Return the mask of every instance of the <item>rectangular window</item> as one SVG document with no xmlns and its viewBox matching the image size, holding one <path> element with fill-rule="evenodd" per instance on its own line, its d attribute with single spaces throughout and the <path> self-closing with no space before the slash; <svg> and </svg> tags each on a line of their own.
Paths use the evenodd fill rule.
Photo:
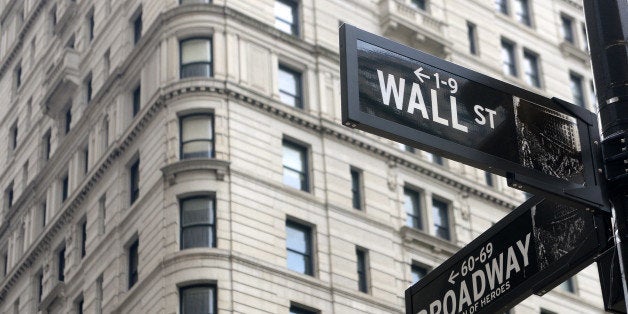
<svg viewBox="0 0 628 314">
<path fill-rule="evenodd" d="M 450 236 L 449 215 L 448 211 L 449 205 L 448 203 L 435 199 L 432 199 L 432 211 L 434 226 L 434 232 L 435 236 L 448 240 L 450 240 Z"/>
<path fill-rule="evenodd" d="M 85 94 L 86 103 L 90 103 L 92 99 L 93 93 L 92 76 L 90 72 L 86 78 L 84 82 Z"/>
<path fill-rule="evenodd" d="M 570 87 L 572 94 L 574 104 L 584 108 L 585 107 L 585 103 L 584 92 L 582 83 L 583 79 L 582 76 L 572 72 L 571 71 L 569 75 L 570 79 Z"/>
<path fill-rule="evenodd" d="M 286 223 L 286 238 L 287 260 L 287 265 L 288 269 L 307 275 L 313 276 L 313 268 L 312 243 L 311 234 L 312 232 L 310 227 L 288 220 Z"/>
<path fill-rule="evenodd" d="M 425 11 L 427 7 L 426 2 L 426 0 L 411 0 L 411 5 L 416 9 L 422 10 Z"/>
<path fill-rule="evenodd" d="M 10 137 L 10 142 L 9 140 L 10 146 L 10 148 L 9 146 L 10 151 L 14 151 L 17 147 L 18 143 L 18 127 L 17 120 L 10 129 L 9 131 Z"/>
<path fill-rule="evenodd" d="M 538 55 L 528 50 L 524 50 L 523 55 L 523 62 L 524 78 L 527 83 L 538 88 L 541 88 L 540 73 L 538 59 Z"/>
<path fill-rule="evenodd" d="M 508 13 L 508 0 L 495 0 L 495 7 L 497 11 L 507 15 Z"/>
<path fill-rule="evenodd" d="M 575 39 L 573 27 L 573 18 L 563 14 L 561 14 L 562 34 L 564 41 L 574 44 L 575 44 Z"/>
<path fill-rule="evenodd" d="M 47 161 L 50 159 L 51 151 L 51 131 L 49 128 L 48 130 L 44 135 L 42 139 L 42 156 L 45 161 Z"/>
<path fill-rule="evenodd" d="M 141 98 L 141 86 L 139 85 L 133 90 L 132 95 L 132 116 L 134 117 L 138 114 L 140 110 Z"/>
<path fill-rule="evenodd" d="M 283 183 L 288 186 L 303 191 L 309 191 L 308 176 L 307 148 L 298 144 L 291 142 L 287 140 L 283 140 Z"/>
<path fill-rule="evenodd" d="M 411 153 L 416 153 L 416 149 L 415 148 L 411 146 L 405 145 L 402 144 L 404 148 L 405 151 Z"/>
<path fill-rule="evenodd" d="M 581 23 L 582 39 L 582 50 L 589 51 L 588 37 L 587 32 L 586 25 L 583 23 Z"/>
<path fill-rule="evenodd" d="M 8 272 L 8 253 L 5 248 L 5 250 L 2 254 L 2 277 L 3 279 L 7 276 Z"/>
<path fill-rule="evenodd" d="M 103 274 L 101 274 L 96 280 L 96 294 L 95 298 L 96 308 L 96 312 L 97 314 L 101 314 L 102 313 L 103 295 Z"/>
<path fill-rule="evenodd" d="M 139 12 L 133 21 L 133 31 L 134 45 L 138 43 L 141 38 L 142 34 L 142 26 L 143 28 L 142 21 L 142 13 L 141 8 Z"/>
<path fill-rule="evenodd" d="M 218 312 L 217 307 L 217 289 L 215 285 L 194 285 L 180 288 L 180 314 L 194 314 L 198 313 L 209 314 L 214 314 Z"/>
<path fill-rule="evenodd" d="M 180 78 L 197 77 L 212 77 L 212 40 L 209 38 L 193 38 L 180 41 Z"/>
<path fill-rule="evenodd" d="M 559 285 L 559 288 L 563 291 L 571 293 L 575 293 L 575 285 L 573 277 L 570 277 Z"/>
<path fill-rule="evenodd" d="M 417 282 L 426 276 L 428 272 L 428 268 L 413 263 L 411 266 L 411 270 L 412 284 L 416 283 Z"/>
<path fill-rule="evenodd" d="M 90 13 L 87 18 L 87 29 L 88 41 L 91 42 L 94 38 L 95 21 L 94 16 L 94 10 L 93 7 Z"/>
<path fill-rule="evenodd" d="M 106 194 L 103 194 L 99 200 L 98 211 L 98 234 L 101 235 L 105 233 L 106 210 Z"/>
<path fill-rule="evenodd" d="M 356 248 L 357 269 L 358 281 L 358 287 L 359 291 L 366 293 L 370 292 L 369 291 L 368 280 L 368 252 L 360 248 Z"/>
<path fill-rule="evenodd" d="M 135 284 L 138 280 L 138 269 L 139 255 L 138 251 L 139 245 L 139 239 L 134 240 L 128 249 L 128 288 L 131 289 Z"/>
<path fill-rule="evenodd" d="M 80 235 L 79 233 L 80 245 L 80 253 L 81 258 L 84 258 L 86 254 L 87 233 L 87 221 L 86 216 L 79 225 L 79 229 Z"/>
<path fill-rule="evenodd" d="M 317 314 L 320 312 L 307 309 L 300 306 L 295 305 L 291 305 L 289 310 L 289 314 Z"/>
<path fill-rule="evenodd" d="M 64 127 L 64 134 L 68 134 L 70 132 L 71 128 L 72 118 L 72 114 L 71 107 L 68 107 L 65 113 L 64 118 L 65 116 Z"/>
<path fill-rule="evenodd" d="M 5 194 L 7 209 L 11 209 L 13 205 L 14 199 L 14 183 L 12 180 L 11 182 L 5 191 Z"/>
<path fill-rule="evenodd" d="M 15 81 L 15 85 L 16 89 L 19 89 L 22 83 L 22 69 L 21 62 L 20 64 L 19 62 L 14 71 Z"/>
<path fill-rule="evenodd" d="M 298 19 L 298 2 L 295 0 L 276 0 L 274 6 L 275 24 L 275 28 L 281 31 L 295 36 L 299 36 Z"/>
<path fill-rule="evenodd" d="M 429 154 L 428 157 L 429 160 L 434 163 L 438 165 L 444 165 L 444 160 L 442 156 L 435 154 Z"/>
<path fill-rule="evenodd" d="M 103 56 L 103 71 L 105 75 L 105 76 L 109 75 L 111 63 L 110 62 L 110 49 L 107 49 Z"/>
<path fill-rule="evenodd" d="M 408 188 L 404 188 L 404 201 L 403 205 L 406 213 L 406 225 L 410 227 L 418 229 L 422 229 L 422 222 L 420 210 L 420 197 L 419 192 L 412 190 Z"/>
<path fill-rule="evenodd" d="M 517 70 L 515 58 L 514 47 L 513 43 L 503 40 L 502 39 L 501 44 L 502 53 L 501 51 L 503 66 L 503 74 L 517 77 Z"/>
<path fill-rule="evenodd" d="M 57 272 L 57 277 L 58 281 L 63 282 L 65 278 L 64 272 L 65 270 L 65 251 L 66 249 L 65 244 L 57 251 L 57 267 L 58 265 Z"/>
<path fill-rule="evenodd" d="M 38 304 L 41 303 L 43 294 L 43 269 L 40 269 L 37 274 L 36 277 L 37 286 L 36 287 L 37 291 L 36 292 L 37 298 L 37 302 Z"/>
<path fill-rule="evenodd" d="M 210 196 L 198 196 L 184 199 L 180 201 L 181 213 L 181 249 L 185 249 L 199 247 L 216 247 L 215 232 L 215 198 Z"/>
<path fill-rule="evenodd" d="M 51 29 L 54 29 L 56 27 L 57 23 L 57 8 L 55 3 L 51 9 L 50 14 L 49 12 L 51 27 Z"/>
<path fill-rule="evenodd" d="M 279 93 L 281 102 L 289 106 L 297 108 L 303 108 L 302 95 L 302 82 L 301 73 L 284 66 L 280 65 L 278 70 L 279 88 Z"/>
<path fill-rule="evenodd" d="M 139 183 L 139 174 L 140 176 L 139 169 L 139 161 L 140 163 L 139 157 L 130 167 L 129 171 L 130 173 L 130 203 L 131 205 L 135 203 L 135 202 L 139 197 L 140 190 Z"/>
<path fill-rule="evenodd" d="M 61 201 L 64 202 L 66 201 L 69 195 L 69 177 L 67 173 L 62 177 L 61 182 Z"/>
<path fill-rule="evenodd" d="M 82 158 L 83 174 L 87 174 L 89 170 L 89 147 L 87 146 L 81 151 Z"/>
<path fill-rule="evenodd" d="M 467 22 L 467 32 L 469 44 L 469 53 L 473 55 L 478 55 L 477 40 L 477 28 L 475 24 L 470 22 Z"/>
<path fill-rule="evenodd" d="M 194 114 L 181 117 L 180 120 L 180 137 L 181 141 L 180 148 L 180 153 L 181 159 L 198 158 L 210 158 L 214 157 L 214 131 L 213 114 Z"/>
<path fill-rule="evenodd" d="M 362 199 L 362 172 L 358 169 L 352 168 L 350 169 L 351 181 L 352 203 L 354 209 L 362 210 L 362 204 L 363 200 Z"/>
<path fill-rule="evenodd" d="M 76 312 L 78 314 L 83 314 L 84 303 L 84 299 L 82 293 L 75 302 L 75 306 Z"/>
<path fill-rule="evenodd" d="M 488 172 L 484 172 L 485 176 L 485 182 L 487 186 L 493 187 L 494 185 L 493 177 L 491 173 Z"/>
<path fill-rule="evenodd" d="M 514 0 L 515 16 L 518 22 L 528 26 L 531 26 L 530 8 L 529 5 L 528 0 Z"/>
<path fill-rule="evenodd" d="M 18 299 L 14 302 L 13 307 L 13 314 L 20 314 L 20 300 L 18 296 Z M 80 313 L 82 314 L 82 312 Z"/>
</svg>

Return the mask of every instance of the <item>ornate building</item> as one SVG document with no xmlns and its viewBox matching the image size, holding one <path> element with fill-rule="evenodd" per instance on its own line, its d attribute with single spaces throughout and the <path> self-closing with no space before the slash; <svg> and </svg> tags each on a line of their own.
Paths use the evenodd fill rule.
<svg viewBox="0 0 628 314">
<path fill-rule="evenodd" d="M 0 229 L 0 312 L 14 313 L 404 313 L 404 290 L 508 213 L 524 199 L 524 194 L 505 186 L 505 180 L 470 167 L 341 126 L 338 41 L 338 27 L 343 21 L 544 95 L 553 95 L 593 109 L 591 83 L 581 0 L 156 0 L 0 0 L 0 130 L 4 139 L 0 153 L 1 222 Z M 509 313 L 600 313 L 602 304 L 596 269 L 592 266 L 542 297 L 533 296 L 515 307 Z"/>
</svg>

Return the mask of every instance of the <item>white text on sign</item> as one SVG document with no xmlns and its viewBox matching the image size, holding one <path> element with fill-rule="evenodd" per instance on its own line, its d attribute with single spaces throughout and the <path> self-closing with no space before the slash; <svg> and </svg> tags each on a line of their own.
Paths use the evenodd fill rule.
<svg viewBox="0 0 628 314">
<path fill-rule="evenodd" d="M 412 115 L 416 115 L 418 110 L 422 119 L 430 119 L 435 122 L 443 125 L 448 126 L 451 120 L 451 127 L 462 132 L 468 133 L 468 126 L 461 123 L 458 117 L 458 107 L 456 98 L 454 95 L 458 90 L 458 84 L 456 80 L 452 78 L 446 80 L 442 79 L 439 73 L 434 73 L 432 77 L 426 74 L 422 73 L 422 67 L 413 72 L 420 82 L 412 82 L 410 97 L 404 102 L 406 85 L 404 78 L 395 79 L 395 75 L 389 74 L 385 77 L 384 72 L 378 69 L 377 72 L 381 94 L 384 105 L 390 106 L 391 96 L 394 100 L 397 110 L 403 110 L 405 104 L 406 112 Z M 495 116 L 497 112 L 493 110 L 476 104 L 473 108 L 475 115 L 474 122 L 480 125 L 485 125 L 488 123 L 491 129 L 495 129 Z M 446 86 L 451 94 L 449 98 L 451 117 L 443 117 L 439 115 L 439 109 L 437 95 L 437 91 L 442 86 Z M 424 96 L 419 84 L 424 84 L 426 80 L 433 80 L 435 81 L 436 89 L 430 87 L 430 104 L 432 114 L 430 118 L 426 105 Z"/>
</svg>

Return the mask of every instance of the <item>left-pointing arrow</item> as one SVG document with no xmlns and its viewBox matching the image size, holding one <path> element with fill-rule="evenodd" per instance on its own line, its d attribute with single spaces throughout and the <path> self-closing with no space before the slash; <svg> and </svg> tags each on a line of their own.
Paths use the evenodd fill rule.
<svg viewBox="0 0 628 314">
<path fill-rule="evenodd" d="M 449 283 L 453 284 L 451 285 L 455 284 L 455 281 L 454 280 L 459 274 L 452 270 L 452 271 L 449 277 Z"/>
<path fill-rule="evenodd" d="M 421 67 L 418 68 L 418 69 L 414 71 L 415 74 L 418 78 L 421 83 L 425 83 L 424 82 L 423 78 L 427 79 L 431 78 L 429 76 L 423 73 L 422 72 L 423 68 Z"/>
</svg>

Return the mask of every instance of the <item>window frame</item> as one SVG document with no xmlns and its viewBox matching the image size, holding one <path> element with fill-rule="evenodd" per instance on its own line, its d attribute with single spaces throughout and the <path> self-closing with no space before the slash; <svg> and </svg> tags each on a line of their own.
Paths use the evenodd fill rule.
<svg viewBox="0 0 628 314">
<path fill-rule="evenodd" d="M 188 159 L 201 158 L 215 158 L 215 117 L 214 113 L 208 112 L 202 112 L 198 113 L 190 113 L 178 116 L 179 122 L 179 156 L 180 160 Z M 208 116 L 211 124 L 211 139 L 207 140 L 199 139 L 188 140 L 184 141 L 183 137 L 184 123 L 186 119 L 193 117 L 198 117 L 201 116 Z M 184 156 L 184 146 L 192 142 L 211 142 L 211 151 L 205 156 L 198 156 L 194 155 L 188 157 Z"/>
<path fill-rule="evenodd" d="M 310 225 L 302 223 L 293 219 L 286 219 L 285 229 L 286 235 L 286 257 L 287 269 L 295 272 L 314 277 L 316 272 L 315 270 L 314 255 L 315 257 L 314 246 L 314 241 L 313 237 L 315 228 Z M 288 248 L 288 228 L 292 228 L 292 229 L 303 233 L 305 241 L 305 252 L 300 252 L 294 249 Z M 305 263 L 304 268 L 304 272 L 291 268 L 287 261 L 289 260 L 288 256 L 289 251 L 304 257 Z"/>
<path fill-rule="evenodd" d="M 141 6 L 140 6 L 133 15 L 131 19 L 133 31 L 133 45 L 135 46 L 138 44 L 142 37 L 143 25 L 143 11 Z"/>
<path fill-rule="evenodd" d="M 520 4 L 519 7 L 516 6 L 518 5 L 513 5 L 515 18 L 519 23 L 529 27 L 533 27 L 532 10 L 529 0 L 511 0 Z M 516 9 L 519 8 L 523 11 L 520 12 Z"/>
<path fill-rule="evenodd" d="M 518 67 L 516 53 L 516 45 L 514 42 L 504 38 L 502 38 L 500 43 L 502 58 L 502 74 L 509 77 L 518 77 Z M 503 57 L 504 57 L 504 52 L 506 52 L 511 62 L 506 62 Z M 509 68 L 507 72 L 505 71 L 506 67 Z"/>
<path fill-rule="evenodd" d="M 443 198 L 432 196 L 431 208 L 432 212 L 432 227 L 434 236 L 447 241 L 452 241 L 453 237 L 451 207 L 452 206 L 451 202 Z M 435 212 L 437 203 L 444 205 L 444 208 L 438 208 L 438 210 L 443 212 L 446 216 L 446 221 L 444 225 L 437 224 L 436 219 L 437 216 L 442 217 Z M 443 230 L 447 233 L 443 234 L 439 231 Z"/>
<path fill-rule="evenodd" d="M 411 7 L 424 12 L 427 12 L 428 10 L 429 5 L 428 0 L 410 0 L 410 5 Z"/>
<path fill-rule="evenodd" d="M 209 36 L 206 37 L 201 36 L 197 37 L 190 37 L 183 39 L 179 40 L 179 79 L 192 78 L 208 78 L 213 77 L 214 73 L 214 69 L 213 64 L 214 57 L 213 48 L 214 48 L 213 37 Z M 184 63 L 183 57 L 184 45 L 186 42 L 197 41 L 200 40 L 206 40 L 209 44 L 209 61 L 196 61 L 192 62 Z M 183 67 L 191 66 L 195 66 L 197 65 L 204 65 L 208 66 L 209 72 L 208 76 L 202 75 L 184 75 Z"/>
<path fill-rule="evenodd" d="M 127 275 L 128 291 L 136 285 L 139 280 L 139 237 L 135 236 L 126 247 L 127 255 L 127 269 L 128 273 Z"/>
<path fill-rule="evenodd" d="M 356 265 L 358 278 L 357 283 L 358 281 L 358 291 L 365 293 L 370 293 L 371 289 L 370 288 L 370 275 L 369 277 L 370 270 L 369 251 L 366 249 L 360 247 L 356 247 Z"/>
<path fill-rule="evenodd" d="M 216 222 L 217 217 L 216 212 L 216 196 L 208 194 L 203 194 L 201 195 L 195 195 L 182 198 L 179 199 L 179 203 L 180 239 L 180 250 L 190 249 L 195 248 L 217 248 L 217 242 L 216 235 L 217 237 Z M 211 208 L 210 206 L 211 213 L 210 222 L 206 223 L 192 223 L 184 226 L 184 221 L 183 216 L 184 212 L 184 208 L 183 204 L 187 201 L 194 200 L 197 199 L 207 199 L 211 201 Z M 197 228 L 199 227 L 206 227 L 210 230 L 211 234 L 211 243 L 207 246 L 184 246 L 184 230 L 187 228 Z"/>
<path fill-rule="evenodd" d="M 576 23 L 575 19 L 571 16 L 567 14 L 560 12 L 561 28 L 561 33 L 563 42 L 570 43 L 568 44 L 576 45 L 576 36 L 574 26 L 575 22 Z"/>
<path fill-rule="evenodd" d="M 69 192 L 70 188 L 69 183 L 69 173 L 67 170 L 61 177 L 60 182 L 61 180 L 61 203 L 65 203 L 69 196 Z"/>
<path fill-rule="evenodd" d="M 431 268 L 423 264 L 413 261 L 410 266 L 410 280 L 412 285 L 418 282 L 422 279 L 430 272 Z M 424 272 L 423 276 L 416 281 L 414 281 L 415 274 L 415 270 L 419 270 Z"/>
<path fill-rule="evenodd" d="M 470 54 L 475 56 L 479 56 L 478 34 L 477 30 L 477 26 L 474 22 L 466 21 L 467 29 L 467 36 L 469 43 L 469 52 Z"/>
<path fill-rule="evenodd" d="M 128 167 L 129 175 L 129 194 L 130 206 L 136 203 L 139 198 L 140 194 L 140 188 L 139 184 L 140 178 L 140 170 L 139 166 L 140 164 L 140 160 L 139 156 L 136 158 L 134 158 Z"/>
<path fill-rule="evenodd" d="M 18 127 L 18 121 L 16 120 L 11 126 L 9 130 L 10 138 L 9 142 L 10 146 L 9 148 L 11 153 L 17 149 L 18 143 L 19 128 Z"/>
<path fill-rule="evenodd" d="M 279 63 L 278 68 L 278 80 L 277 85 L 281 103 L 287 106 L 300 109 L 305 109 L 304 102 L 304 91 L 303 72 L 292 67 L 288 66 L 283 63 Z M 294 83 L 296 86 L 296 94 L 292 94 L 288 91 L 282 89 L 280 77 L 282 72 L 287 74 L 294 79 Z M 281 99 L 281 95 L 286 95 L 286 96 L 294 98 L 295 104 L 293 105 L 282 100 Z"/>
<path fill-rule="evenodd" d="M 543 86 L 542 81 L 541 67 L 540 60 L 540 56 L 539 54 L 528 49 L 524 47 L 523 52 L 523 59 L 524 63 L 530 61 L 528 60 L 533 60 L 533 68 L 535 73 L 530 74 L 525 70 L 525 65 L 523 70 L 524 80 L 530 85 L 540 89 Z"/>
<path fill-rule="evenodd" d="M 364 210 L 364 192 L 363 194 L 364 186 L 363 172 L 361 169 L 354 167 L 350 167 L 351 194 L 352 202 L 352 208 L 360 211 Z"/>
<path fill-rule="evenodd" d="M 79 221 L 78 226 L 79 232 L 78 236 L 79 240 L 80 258 L 81 260 L 85 258 L 87 251 L 86 253 L 87 237 L 87 216 L 85 216 Z"/>
<path fill-rule="evenodd" d="M 60 282 L 64 282 L 65 278 L 65 273 L 66 259 L 65 254 L 66 250 L 66 246 L 65 242 L 61 245 L 60 245 L 56 251 L 57 261 L 56 260 L 57 272 L 57 280 Z"/>
<path fill-rule="evenodd" d="M 309 153 L 310 149 L 309 146 L 304 145 L 300 143 L 287 138 L 282 139 L 282 164 L 283 182 L 284 186 L 287 186 L 294 189 L 306 192 L 311 192 L 310 181 L 310 177 L 309 160 L 310 158 Z M 284 151 L 286 147 L 297 150 L 301 153 L 302 159 L 302 165 L 303 171 L 302 173 L 295 169 L 286 166 L 283 159 L 285 156 Z M 303 176 L 300 188 L 299 188 L 286 184 L 285 179 L 286 173 L 286 169 L 290 171 L 296 172 Z"/>
<path fill-rule="evenodd" d="M 141 83 L 138 83 L 133 89 L 131 93 L 132 111 L 132 117 L 134 118 L 137 116 L 141 109 Z"/>
<path fill-rule="evenodd" d="M 406 214 L 406 219 L 404 225 L 410 228 L 420 230 L 424 230 L 424 221 L 422 211 L 422 192 L 409 186 L 405 186 L 403 190 L 403 198 L 402 205 L 403 209 Z M 407 210 L 405 200 L 407 195 L 416 202 L 412 202 L 417 206 L 413 206 L 411 214 Z M 409 224 L 409 218 L 410 218 L 413 224 Z"/>
<path fill-rule="evenodd" d="M 586 108 L 587 105 L 585 92 L 583 84 L 584 80 L 584 76 L 572 71 L 569 71 L 569 75 L 570 91 L 571 92 L 574 104 L 583 108 Z M 577 87 L 580 97 L 574 93 L 574 86 Z"/>
<path fill-rule="evenodd" d="M 274 17 L 274 27 L 281 32 L 290 35 L 297 37 L 301 36 L 300 18 L 299 14 L 300 8 L 299 1 L 295 0 L 275 0 L 275 7 L 279 2 L 291 8 L 291 12 L 293 20 L 293 22 L 291 23 L 277 16 L 276 12 L 273 13 Z M 290 31 L 289 33 L 276 26 L 278 21 L 285 24 L 290 25 Z"/>
<path fill-rule="evenodd" d="M 197 284 L 181 286 L 178 288 L 179 296 L 179 314 L 188 314 L 184 310 L 184 292 L 189 289 L 206 288 L 211 289 L 212 295 L 211 305 L 215 311 L 209 312 L 209 314 L 214 314 L 218 313 L 218 304 L 217 300 L 218 296 L 218 289 L 217 284 L 201 283 L 203 284 Z M 193 314 L 195 313 L 190 313 Z"/>
<path fill-rule="evenodd" d="M 292 303 L 290 304 L 289 313 L 292 314 L 318 314 L 321 312 L 320 311 L 312 309 L 312 308 L 304 306 L 299 304 Z"/>
</svg>

